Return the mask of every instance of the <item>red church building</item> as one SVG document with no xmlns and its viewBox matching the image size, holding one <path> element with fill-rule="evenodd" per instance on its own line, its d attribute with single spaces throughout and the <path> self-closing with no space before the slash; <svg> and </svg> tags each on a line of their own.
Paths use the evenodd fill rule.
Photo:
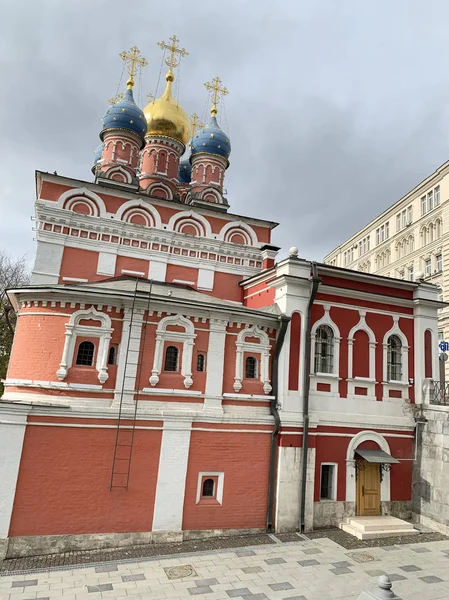
<svg viewBox="0 0 449 600">
<path fill-rule="evenodd" d="M 137 48 L 131 52 L 131 75 L 125 95 L 106 111 L 91 182 L 40 172 L 36 174 L 37 253 L 30 286 L 7 292 L 18 317 L 10 364 L 0 405 L 0 553 L 9 556 L 172 540 L 239 532 L 292 531 L 339 524 L 346 516 L 363 515 L 409 516 L 415 428 L 413 405 L 421 402 L 425 379 L 438 379 L 437 330 L 438 295 L 434 285 L 386 278 L 315 263 L 298 257 L 297 248 L 291 248 L 288 258 L 276 262 L 277 248 L 271 244 L 273 222 L 232 212 L 222 189 L 232 146 L 217 122 L 217 96 L 224 91 L 218 78 L 212 82 L 213 99 L 210 122 L 191 137 L 191 122 L 172 95 L 177 40 L 173 37 L 165 93 L 142 110 L 134 103 L 133 90 Z"/>
</svg>

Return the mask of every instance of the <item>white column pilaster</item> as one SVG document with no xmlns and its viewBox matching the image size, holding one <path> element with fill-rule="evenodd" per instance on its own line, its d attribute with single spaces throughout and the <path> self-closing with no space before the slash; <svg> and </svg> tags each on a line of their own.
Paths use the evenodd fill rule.
<svg viewBox="0 0 449 600">
<path fill-rule="evenodd" d="M 214 410 L 222 411 L 222 404 L 221 404 L 223 389 L 223 381 L 225 354 L 225 345 L 227 321 L 218 319 L 210 319 L 210 325 L 209 340 L 207 357 L 206 372 L 206 384 L 205 391 L 204 410 Z"/>
<path fill-rule="evenodd" d="M 134 389 L 137 384 L 136 379 L 142 332 L 143 316 L 144 312 L 143 309 L 135 308 L 132 325 L 131 328 L 131 307 L 126 307 L 124 311 L 124 315 L 122 335 L 120 343 L 120 351 L 118 361 L 116 385 L 116 389 L 114 397 L 114 404 L 120 401 L 122 387 L 124 381 L 124 393 L 123 398 L 124 402 L 132 402 L 134 398 Z M 141 382 L 141 386 L 144 387 L 144 382 Z"/>
</svg>

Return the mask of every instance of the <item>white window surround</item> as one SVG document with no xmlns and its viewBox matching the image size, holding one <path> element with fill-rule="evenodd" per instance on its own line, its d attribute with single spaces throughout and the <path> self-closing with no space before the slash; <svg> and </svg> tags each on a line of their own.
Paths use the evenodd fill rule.
<svg viewBox="0 0 449 600">
<path fill-rule="evenodd" d="M 312 327 L 311 332 L 311 346 L 310 369 L 311 374 L 312 388 L 315 393 L 321 393 L 328 394 L 328 392 L 317 392 L 317 383 L 331 383 L 331 394 L 338 394 L 339 369 L 340 353 L 340 344 L 341 338 L 339 328 L 332 320 L 330 316 L 330 305 L 324 305 L 324 316 L 316 322 Z M 332 373 L 314 373 L 314 364 L 316 341 L 316 332 L 320 325 L 327 325 L 332 329 L 334 336 L 333 341 L 334 345 L 333 352 L 333 369 Z"/>
<path fill-rule="evenodd" d="M 360 320 L 350 331 L 348 337 L 348 395 L 355 395 L 355 388 L 363 385 L 368 388 L 368 396 L 375 396 L 375 382 L 376 378 L 375 369 L 376 347 L 377 344 L 375 335 L 372 329 L 366 324 L 366 311 L 360 310 L 359 312 Z M 369 373 L 368 378 L 364 377 L 354 377 L 353 372 L 353 354 L 354 336 L 357 331 L 364 331 L 369 336 Z"/>
<path fill-rule="evenodd" d="M 239 392 L 242 388 L 242 381 L 244 377 L 245 368 L 244 361 L 244 353 L 260 354 L 260 367 L 258 371 L 258 377 L 263 384 L 263 389 L 265 394 L 269 394 L 272 389 L 269 376 L 269 361 L 271 348 L 269 338 L 266 332 L 265 332 L 256 325 L 252 325 L 238 333 L 236 344 L 236 357 L 235 378 L 233 388 L 235 392 Z M 260 340 L 260 343 L 246 341 L 246 337 L 254 337 Z"/>
<path fill-rule="evenodd" d="M 149 381 L 152 387 L 156 386 L 159 382 L 159 375 L 161 374 L 164 357 L 164 346 L 165 342 L 182 342 L 183 346 L 182 352 L 181 373 L 184 378 L 184 385 L 186 389 L 190 388 L 193 383 L 192 376 L 192 361 L 194 341 L 196 337 L 193 322 L 181 315 L 172 315 L 161 319 L 156 330 L 156 342 L 152 373 Z M 179 326 L 184 328 L 185 332 L 166 331 L 169 325 Z"/>
<path fill-rule="evenodd" d="M 383 339 L 383 372 L 384 396 L 389 396 L 385 392 L 385 386 L 409 386 L 408 367 L 408 360 L 409 348 L 408 341 L 404 333 L 400 330 L 398 322 L 399 318 L 398 315 L 393 315 L 393 326 L 385 335 Z M 401 359 L 402 363 L 402 380 L 398 381 L 387 381 L 388 340 L 391 335 L 397 335 L 401 341 L 402 345 Z"/>
<path fill-rule="evenodd" d="M 346 457 L 346 502 L 356 502 L 356 485 L 355 452 L 358 447 L 365 441 L 374 441 L 379 447 L 382 450 L 388 454 L 391 454 L 389 445 L 386 439 L 380 434 L 374 431 L 366 430 L 358 433 L 352 438 L 348 445 Z M 391 496 L 390 487 L 390 471 L 384 471 L 381 486 L 381 502 L 390 501 Z"/>
<path fill-rule="evenodd" d="M 320 465 L 320 502 L 324 502 L 335 501 L 337 500 L 338 472 L 338 463 L 332 462 L 322 462 Z M 333 466 L 332 484 L 331 488 L 332 492 L 332 498 L 321 498 L 321 488 L 322 466 Z"/>
<path fill-rule="evenodd" d="M 197 491 L 196 498 L 196 505 L 200 502 L 202 498 L 202 487 L 203 479 L 208 477 L 212 478 L 217 477 L 217 488 L 215 498 L 220 505 L 223 501 L 224 477 L 224 472 L 199 472 L 198 475 Z"/>
<path fill-rule="evenodd" d="M 98 379 L 102 385 L 108 380 L 108 368 L 107 364 L 110 339 L 113 331 L 110 317 L 105 313 L 97 311 L 93 306 L 90 309 L 77 311 L 72 314 L 69 321 L 65 326 L 65 342 L 60 367 L 56 373 L 57 376 L 60 381 L 64 380 L 67 375 L 69 369 L 73 364 L 77 337 L 94 337 L 99 338 L 99 344 L 96 353 L 96 362 L 95 367 L 98 372 Z M 80 325 L 80 320 L 95 320 L 101 322 L 101 326 Z"/>
</svg>

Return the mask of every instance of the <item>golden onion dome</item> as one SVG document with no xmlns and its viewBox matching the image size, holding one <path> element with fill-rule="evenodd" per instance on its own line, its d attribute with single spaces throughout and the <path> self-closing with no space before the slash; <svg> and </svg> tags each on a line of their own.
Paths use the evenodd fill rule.
<svg viewBox="0 0 449 600">
<path fill-rule="evenodd" d="M 191 136 L 191 123 L 189 118 L 185 111 L 181 108 L 173 97 L 172 92 L 172 84 L 174 77 L 171 68 L 166 76 L 167 85 L 165 90 L 161 97 L 149 103 L 144 109 L 145 117 L 148 125 L 147 132 L 147 136 L 155 135 L 156 136 L 160 135 L 170 137 L 176 139 L 186 145 Z"/>
</svg>

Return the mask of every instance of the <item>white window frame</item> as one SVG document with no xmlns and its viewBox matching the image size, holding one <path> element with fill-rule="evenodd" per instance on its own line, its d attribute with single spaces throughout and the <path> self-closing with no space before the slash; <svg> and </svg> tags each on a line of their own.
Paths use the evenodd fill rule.
<svg viewBox="0 0 449 600">
<path fill-rule="evenodd" d="M 426 215 L 427 211 L 427 196 L 425 195 L 423 196 L 422 196 L 420 200 L 421 204 L 421 216 L 422 216 Z"/>
<path fill-rule="evenodd" d="M 256 355 L 260 355 L 260 362 L 257 379 L 262 382 L 264 393 L 269 394 L 273 388 L 270 383 L 269 362 L 271 347 L 268 334 L 255 324 L 239 332 L 236 343 L 236 357 L 235 374 L 233 388 L 237 394 L 243 387 L 242 383 L 245 374 L 244 354 Z M 246 337 L 254 337 L 259 339 L 259 343 L 246 341 Z"/>
<path fill-rule="evenodd" d="M 193 384 L 192 373 L 192 365 L 193 349 L 196 336 L 192 321 L 179 314 L 165 317 L 159 322 L 156 331 L 156 341 L 152 372 L 149 381 L 151 386 L 154 387 L 159 383 L 159 375 L 161 374 L 165 357 L 164 347 L 166 342 L 179 342 L 183 343 L 181 365 L 181 374 L 184 378 L 184 385 L 186 389 L 190 388 Z M 181 332 L 167 331 L 167 325 L 172 325 L 179 326 L 185 329 L 185 332 Z M 175 372 L 166 372 L 173 374 Z"/>
<path fill-rule="evenodd" d="M 434 203 L 435 207 L 440 205 L 440 187 L 439 185 L 434 188 Z"/>
<path fill-rule="evenodd" d="M 440 253 L 436 255 L 436 270 L 439 272 L 441 272 L 443 267 L 442 260 L 442 253 Z"/>
<path fill-rule="evenodd" d="M 320 502 L 327 502 L 336 501 L 338 496 L 338 463 L 332 462 L 322 462 L 320 465 Z M 333 466 L 332 481 L 332 498 L 321 498 L 322 469 L 323 466 Z"/>
<path fill-rule="evenodd" d="M 219 504 L 223 504 L 224 478 L 224 472 L 199 472 L 198 475 L 197 485 L 196 504 L 198 504 L 203 499 L 202 494 L 202 483 L 204 478 L 217 478 L 217 488 L 215 498 Z"/>
<path fill-rule="evenodd" d="M 431 258 L 427 258 L 426 260 L 425 258 L 425 270 L 424 268 L 425 274 L 426 276 L 430 276 L 432 273 L 432 263 Z"/>
<path fill-rule="evenodd" d="M 324 316 L 316 322 L 312 327 L 311 332 L 311 349 L 310 364 L 311 382 L 313 391 L 318 394 L 322 393 L 328 395 L 328 392 L 321 392 L 317 391 L 317 383 L 329 383 L 331 386 L 331 394 L 338 396 L 339 367 L 340 361 L 340 349 L 341 335 L 338 326 L 331 320 L 330 313 L 331 306 L 326 304 L 324 307 Z M 314 367 L 316 340 L 316 332 L 320 325 L 327 325 L 332 329 L 334 336 L 333 340 L 334 344 L 333 353 L 333 369 L 332 373 L 314 373 Z"/>
<path fill-rule="evenodd" d="M 65 342 L 60 365 L 56 375 L 61 382 L 66 378 L 69 369 L 76 366 L 76 362 L 74 354 L 76 345 L 76 341 L 78 337 L 94 338 L 99 338 L 98 348 L 95 349 L 96 357 L 95 367 L 98 373 L 98 379 L 102 385 L 108 380 L 108 357 L 110 341 L 113 330 L 110 317 L 105 313 L 97 311 L 92 305 L 88 310 L 82 309 L 75 312 L 71 315 L 69 322 L 65 324 Z M 101 326 L 80 325 L 81 320 L 92 320 L 101 322 Z"/>
<path fill-rule="evenodd" d="M 407 338 L 401 330 L 399 326 L 399 315 L 393 315 L 393 325 L 391 329 L 385 333 L 383 340 L 383 399 L 391 401 L 393 399 L 389 397 L 389 390 L 399 389 L 400 390 L 407 389 L 407 396 L 408 398 L 409 378 L 409 368 L 408 363 L 409 347 Z M 388 339 L 393 335 L 398 336 L 401 341 L 402 345 L 401 359 L 402 363 L 402 379 L 388 381 Z M 401 398 L 402 403 L 406 398 Z"/>
</svg>

